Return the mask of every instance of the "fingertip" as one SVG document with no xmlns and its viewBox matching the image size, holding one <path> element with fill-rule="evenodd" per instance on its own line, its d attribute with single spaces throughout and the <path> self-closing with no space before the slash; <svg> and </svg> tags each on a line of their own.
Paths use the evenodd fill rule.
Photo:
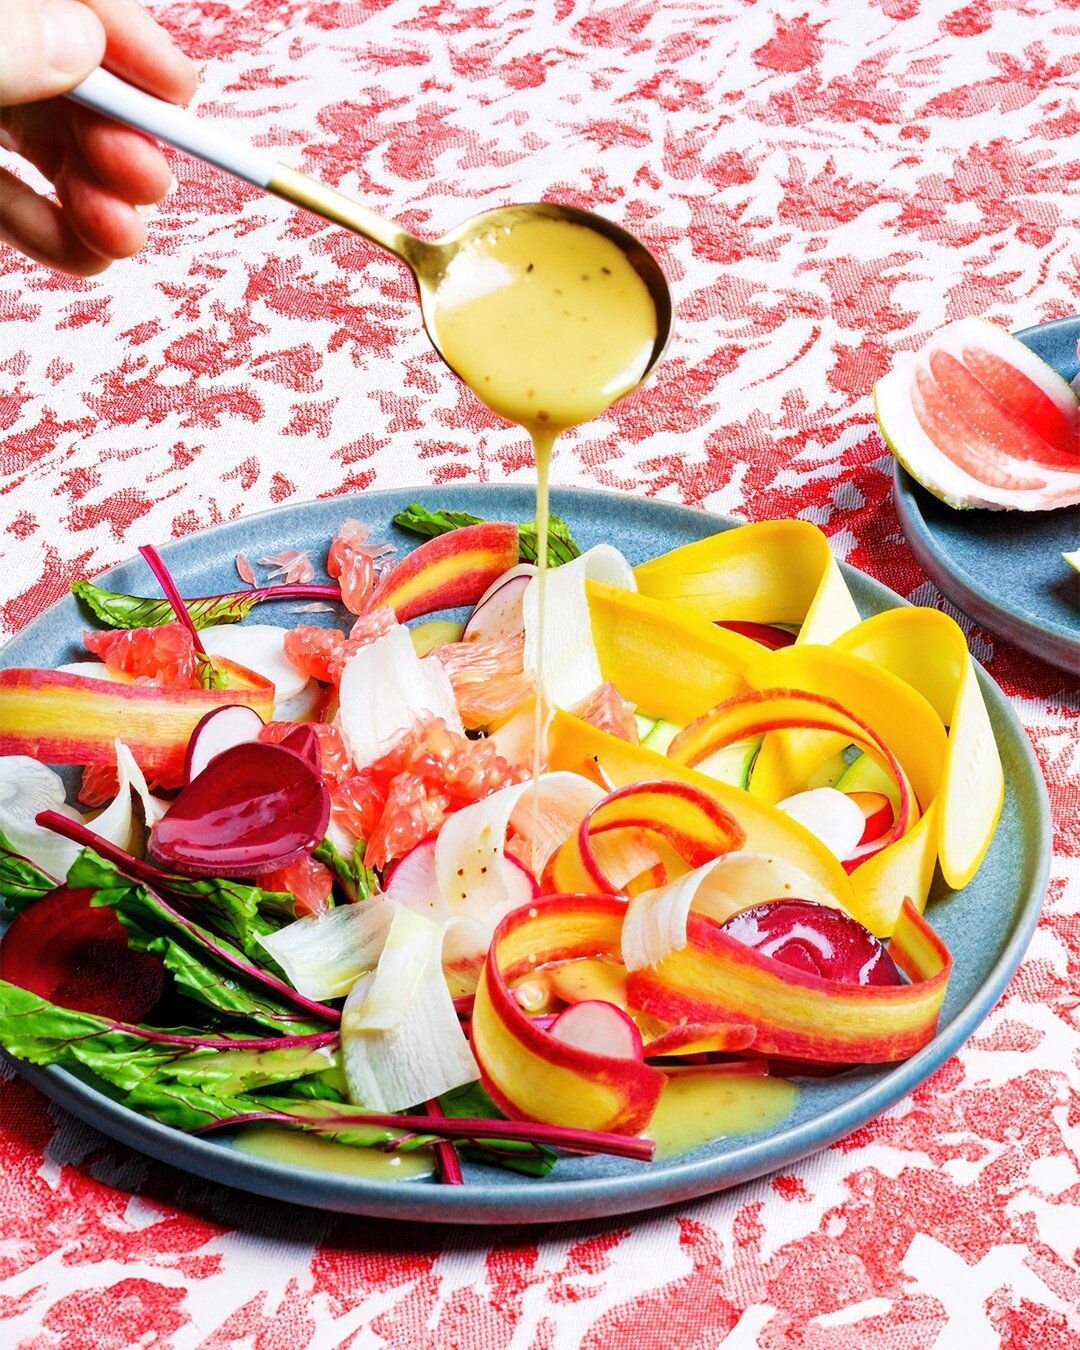
<svg viewBox="0 0 1080 1350">
<path fill-rule="evenodd" d="M 84 164 L 69 161 L 55 179 L 55 187 L 67 218 L 72 228 L 88 249 L 111 259 L 128 258 L 145 246 L 148 236 L 146 223 L 135 207 L 116 196 L 101 185 Z"/>
</svg>

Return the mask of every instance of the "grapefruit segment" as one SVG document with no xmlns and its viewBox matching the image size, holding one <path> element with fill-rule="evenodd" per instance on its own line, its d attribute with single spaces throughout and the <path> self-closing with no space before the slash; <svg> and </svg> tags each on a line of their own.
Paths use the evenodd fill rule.
<svg viewBox="0 0 1080 1350">
<path fill-rule="evenodd" d="M 991 323 L 969 318 L 946 326 L 919 351 L 879 381 L 874 390 L 875 411 L 882 435 L 897 459 L 925 488 L 953 508 L 1044 510 L 1080 504 L 1080 397 L 1062 378 L 1018 340 Z"/>
</svg>

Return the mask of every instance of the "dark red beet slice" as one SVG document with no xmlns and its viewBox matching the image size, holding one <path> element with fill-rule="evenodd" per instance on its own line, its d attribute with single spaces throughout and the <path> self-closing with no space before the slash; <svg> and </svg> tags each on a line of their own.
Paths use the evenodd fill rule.
<svg viewBox="0 0 1080 1350">
<path fill-rule="evenodd" d="M 166 971 L 158 957 L 133 950 L 128 944 L 124 928 L 111 909 L 89 904 L 94 891 L 59 886 L 16 916 L 0 944 L 0 977 L 60 1006 L 124 1022 L 140 1022 L 161 998 L 166 982 Z"/>
<path fill-rule="evenodd" d="M 321 773 L 321 757 L 319 737 L 310 725 L 300 724 L 279 743 L 282 748 L 290 751 L 306 761 L 317 773 Z"/>
<path fill-rule="evenodd" d="M 182 874 L 194 876 L 249 877 L 286 866 L 309 854 L 323 839 L 330 815 L 330 798 L 320 775 L 299 755 L 271 744 L 250 741 L 222 752 L 182 791 L 151 831 L 148 851 L 155 862 Z"/>
<path fill-rule="evenodd" d="M 773 625 L 747 621 L 716 621 L 718 626 L 752 639 L 767 648 L 775 650 L 791 645 L 795 642 L 795 635 L 787 630 Z"/>
<path fill-rule="evenodd" d="M 725 922 L 721 927 L 729 936 L 761 953 L 802 971 L 840 982 L 856 985 L 897 985 L 903 983 L 901 975 L 883 945 L 856 920 L 836 909 L 799 899 L 773 901 L 744 910 Z"/>
</svg>

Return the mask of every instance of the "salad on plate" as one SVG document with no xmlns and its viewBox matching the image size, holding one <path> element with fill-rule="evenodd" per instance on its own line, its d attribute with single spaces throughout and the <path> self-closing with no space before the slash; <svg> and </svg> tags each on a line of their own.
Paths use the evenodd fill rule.
<svg viewBox="0 0 1080 1350">
<path fill-rule="evenodd" d="M 445 1184 L 462 1183 L 461 1157 L 542 1177 L 563 1152 L 610 1154 L 643 1162 L 725 1135 L 778 1127 L 795 1106 L 798 1080 L 908 1058 L 934 1038 L 952 961 L 923 914 L 935 870 L 956 890 L 975 875 L 995 830 L 1005 789 L 998 751 L 962 631 L 940 611 L 902 607 L 861 620 L 823 534 L 806 521 L 771 521 L 726 531 L 633 568 L 609 543 L 581 553 L 563 522 L 551 521 L 545 588 L 538 585 L 536 528 L 415 506 L 395 519 L 425 541 L 403 557 L 351 519 L 329 543 L 323 582 L 299 550 L 237 564 L 239 587 L 225 596 L 183 597 L 156 549 L 141 549 L 162 596 L 124 596 L 83 580 L 72 587 L 91 618 L 80 659 L 53 669 L 0 670 L 0 883 L 10 924 L 0 944 L 0 1043 L 16 1060 L 64 1066 L 130 1109 L 186 1132 L 300 1133 L 388 1162 L 424 1156 Z"/>
</svg>

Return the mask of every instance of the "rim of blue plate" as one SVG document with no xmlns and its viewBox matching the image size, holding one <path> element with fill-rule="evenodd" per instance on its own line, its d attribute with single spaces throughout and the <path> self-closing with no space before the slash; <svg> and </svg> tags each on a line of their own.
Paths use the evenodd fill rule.
<svg viewBox="0 0 1080 1350">
<path fill-rule="evenodd" d="M 318 1172 L 243 1153 L 206 1138 L 189 1135 L 135 1113 L 60 1066 L 33 1066 L 4 1054 L 4 1058 L 52 1100 L 109 1137 L 199 1177 L 275 1200 L 372 1217 L 454 1224 L 527 1224 L 609 1217 L 674 1204 L 756 1179 L 818 1151 L 872 1120 L 928 1078 L 962 1044 L 994 1006 L 1023 957 L 1037 923 L 1047 885 L 1051 847 L 1051 822 L 1045 786 L 1032 747 L 1007 697 L 976 662 L 981 687 L 1009 737 L 1009 749 L 1022 768 L 1026 810 L 1035 813 L 1027 828 L 1034 831 L 1037 859 L 1019 895 L 1012 931 L 982 984 L 932 1042 L 850 1099 L 802 1124 L 725 1150 L 721 1155 L 687 1160 L 666 1159 L 637 1174 L 560 1181 L 557 1173 L 526 1188 L 493 1182 L 454 1187 L 407 1181 L 396 1182 Z M 841 568 L 880 607 L 906 606 L 909 602 L 861 571 L 842 563 Z M 577 502 L 585 508 L 601 499 L 625 503 L 635 498 L 626 493 L 570 488 L 553 491 L 554 504 Z M 649 498 L 647 506 L 682 517 L 708 517 L 721 530 L 747 522 Z M 362 494 L 367 506 L 382 498 L 419 497 L 431 491 L 430 485 Z M 324 502 L 292 504 L 241 517 L 244 524 Z M 520 484 L 483 485 L 486 496 L 512 497 L 523 491 Z M 190 537 L 204 539 L 236 526 L 233 520 Z M 95 579 L 106 584 L 113 568 Z M 350 497 L 329 499 L 344 506 Z"/>
<path fill-rule="evenodd" d="M 938 536 L 927 522 L 922 504 L 923 497 L 935 500 L 896 459 L 894 463 L 894 501 L 902 529 L 916 560 L 934 584 L 967 615 L 992 633 L 1015 644 L 1022 644 L 1025 640 L 1037 644 L 1033 653 L 1061 668 L 1075 673 L 1080 667 L 1080 641 L 1075 632 L 1047 617 L 1041 617 L 1021 608 L 1011 608 L 1003 604 L 943 547 Z M 1064 334 L 1080 339 L 1080 315 L 1074 315 L 1017 330 L 1012 335 L 1029 345 L 1034 338 Z M 966 513 L 957 511 L 958 518 Z"/>
</svg>

